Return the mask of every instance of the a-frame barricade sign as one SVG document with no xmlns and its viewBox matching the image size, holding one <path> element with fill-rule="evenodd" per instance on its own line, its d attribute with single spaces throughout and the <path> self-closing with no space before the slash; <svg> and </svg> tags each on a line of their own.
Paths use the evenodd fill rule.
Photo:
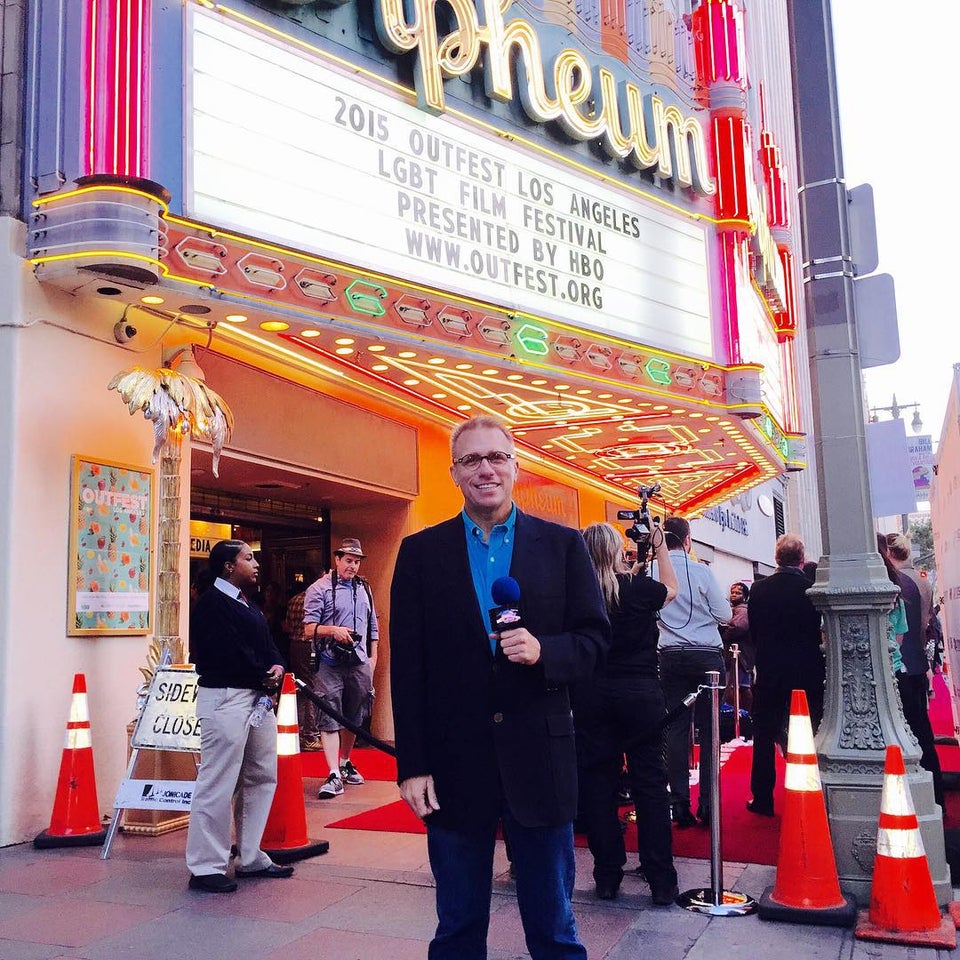
<svg viewBox="0 0 960 960">
<path fill-rule="evenodd" d="M 195 705 L 198 689 L 198 676 L 192 665 L 160 665 L 155 672 L 144 702 L 131 739 L 131 755 L 126 774 L 118 789 L 113 817 L 101 853 L 101 859 L 108 859 L 111 844 L 119 825 L 122 811 L 126 809 L 175 811 L 190 809 L 195 781 L 140 780 L 132 778 L 140 750 L 157 750 L 194 753 L 199 759 L 200 747 L 200 722 L 196 716 Z"/>
</svg>

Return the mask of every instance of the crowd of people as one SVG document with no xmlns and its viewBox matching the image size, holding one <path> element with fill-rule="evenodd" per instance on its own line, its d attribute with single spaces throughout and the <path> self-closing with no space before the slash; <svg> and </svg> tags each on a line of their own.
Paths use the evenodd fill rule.
<svg viewBox="0 0 960 960">
<path fill-rule="evenodd" d="M 579 532 L 523 513 L 512 500 L 518 465 L 513 439 L 502 422 L 486 416 L 464 421 L 452 433 L 450 474 L 464 501 L 459 514 L 402 540 L 390 590 L 391 689 L 400 795 L 426 826 L 428 855 L 436 883 L 437 929 L 429 950 L 431 960 L 485 957 L 497 831 L 506 841 L 527 946 L 534 959 L 585 958 L 572 908 L 574 822 L 587 834 L 597 898 L 616 898 L 627 862 L 621 811 L 625 789 L 636 810 L 639 867 L 656 905 L 672 904 L 678 895 L 671 824 L 682 830 L 711 822 L 710 792 L 701 789 L 695 813 L 690 800 L 691 732 L 701 740 L 700 783 L 710 782 L 712 718 L 707 697 L 688 698 L 702 689 L 709 671 L 725 679 L 726 697 L 753 722 L 752 814 L 774 816 L 775 748 L 785 751 L 791 690 L 804 689 L 815 730 L 823 714 L 825 670 L 821 616 L 807 594 L 815 575 L 799 537 L 788 533 L 776 540 L 774 573 L 721 588 L 709 566 L 695 560 L 689 523 L 677 515 L 651 523 L 640 553 L 629 554 L 620 529 L 603 522 Z M 306 696 L 298 704 L 302 750 L 322 750 L 330 771 L 317 796 L 326 801 L 365 781 L 351 754 L 358 730 L 371 713 L 379 633 L 373 594 L 358 572 L 365 555 L 357 538 L 346 538 L 335 552 L 332 567 L 281 606 L 269 590 L 262 609 L 251 603 L 259 568 L 249 544 L 223 540 L 211 550 L 207 588 L 192 603 L 189 645 L 199 675 L 202 752 L 187 842 L 191 888 L 214 892 L 231 892 L 231 812 L 235 818 L 235 877 L 289 877 L 294 869 L 276 864 L 258 847 L 276 782 L 276 722 L 271 712 L 257 724 L 250 717 L 263 696 L 275 699 L 285 668 L 310 681 L 322 707 Z M 912 567 L 906 538 L 880 535 L 877 545 L 899 597 L 889 618 L 890 667 L 940 804 L 943 786 L 927 710 L 927 673 L 937 644 L 929 639 L 937 621 L 928 584 Z"/>
</svg>

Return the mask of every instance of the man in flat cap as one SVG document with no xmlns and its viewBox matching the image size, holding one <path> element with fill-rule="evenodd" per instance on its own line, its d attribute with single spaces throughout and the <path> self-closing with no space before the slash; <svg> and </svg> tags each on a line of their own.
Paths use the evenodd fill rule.
<svg viewBox="0 0 960 960">
<path fill-rule="evenodd" d="M 313 690 L 352 726 L 360 727 L 366 718 L 373 692 L 373 677 L 377 655 L 378 625 L 371 592 L 367 584 L 358 574 L 364 556 L 359 539 L 345 538 L 335 553 L 334 568 L 307 588 L 304 604 L 304 639 L 313 641 L 317 652 L 317 667 Z M 320 709 L 319 723 L 321 744 L 330 773 L 318 792 L 318 799 L 331 799 L 344 793 L 344 784 L 362 784 L 364 779 L 349 757 L 357 735 Z"/>
</svg>

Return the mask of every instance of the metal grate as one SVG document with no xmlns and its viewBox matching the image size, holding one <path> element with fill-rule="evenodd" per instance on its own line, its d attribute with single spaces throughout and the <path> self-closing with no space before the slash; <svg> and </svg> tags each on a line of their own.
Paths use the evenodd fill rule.
<svg viewBox="0 0 960 960">
<path fill-rule="evenodd" d="M 775 496 L 773 499 L 774 509 L 775 531 L 777 538 L 786 532 L 784 512 L 783 501 Z"/>
</svg>

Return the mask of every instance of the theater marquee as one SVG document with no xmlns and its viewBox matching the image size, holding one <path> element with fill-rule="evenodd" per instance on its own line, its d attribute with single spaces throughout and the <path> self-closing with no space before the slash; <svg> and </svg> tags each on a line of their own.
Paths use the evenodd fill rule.
<svg viewBox="0 0 960 960">
<path fill-rule="evenodd" d="M 633 190 L 602 183 L 598 174 L 559 155 L 517 147 L 463 115 L 435 116 L 416 108 L 411 91 L 345 72 L 323 52 L 290 45 L 201 10 L 193 10 L 188 91 L 192 130 L 185 157 L 191 172 L 185 205 L 193 217 L 389 274 L 538 315 L 544 315 L 692 356 L 713 357 L 705 227 Z"/>
</svg>

